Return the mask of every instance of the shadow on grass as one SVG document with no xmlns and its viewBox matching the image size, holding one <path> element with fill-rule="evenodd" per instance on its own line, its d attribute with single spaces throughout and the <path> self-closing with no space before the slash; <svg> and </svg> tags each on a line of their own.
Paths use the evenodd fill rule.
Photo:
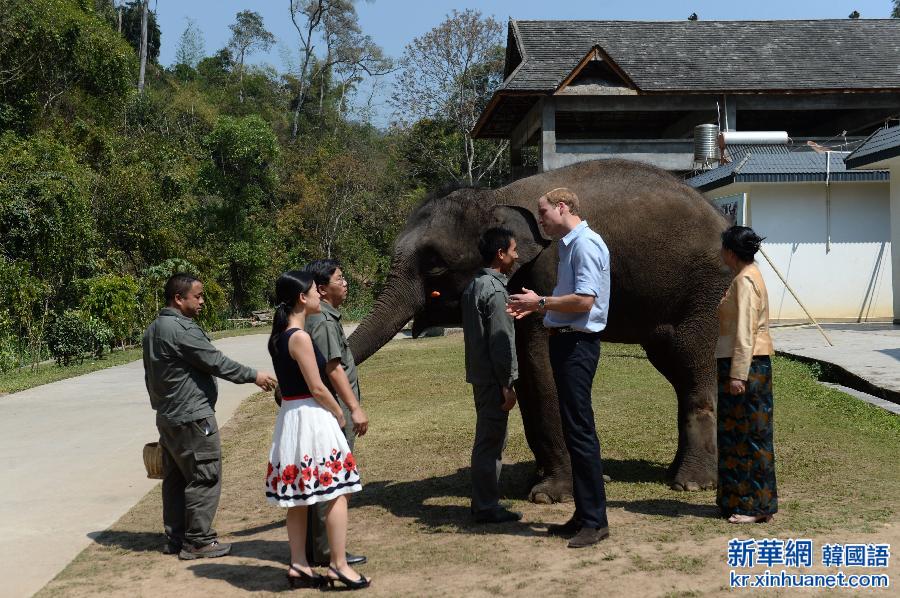
<svg viewBox="0 0 900 598">
<path fill-rule="evenodd" d="M 91 532 L 86 535 L 97 544 L 108 547 L 119 548 L 134 552 L 160 552 L 166 541 L 165 535 L 158 532 L 138 532 L 115 530 L 105 530 L 98 532 Z"/>
<path fill-rule="evenodd" d="M 287 566 L 278 566 L 219 563 L 202 563 L 187 567 L 197 576 L 204 578 L 225 581 L 238 588 L 250 592 L 272 592 L 289 591 L 288 583 L 285 577 Z M 279 549 L 283 554 L 285 550 L 285 542 L 279 542 Z"/>
</svg>

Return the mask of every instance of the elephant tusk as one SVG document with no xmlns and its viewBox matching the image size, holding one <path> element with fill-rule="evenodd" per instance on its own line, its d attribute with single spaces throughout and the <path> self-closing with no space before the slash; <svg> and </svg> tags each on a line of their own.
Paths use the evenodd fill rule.
<svg viewBox="0 0 900 598">
<path fill-rule="evenodd" d="M 439 298 L 441 295 L 440 291 L 435 290 L 430 293 L 430 297 L 433 298 Z"/>
</svg>

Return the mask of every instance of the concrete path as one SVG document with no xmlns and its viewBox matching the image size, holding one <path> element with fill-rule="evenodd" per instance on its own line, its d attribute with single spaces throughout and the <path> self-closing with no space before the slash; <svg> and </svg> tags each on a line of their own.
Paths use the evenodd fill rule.
<svg viewBox="0 0 900 598">
<path fill-rule="evenodd" d="M 885 324 L 826 324 L 822 326 L 835 344 L 829 347 L 821 333 L 814 326 L 773 327 L 772 332 L 776 350 L 787 354 L 831 364 L 836 367 L 841 383 L 881 399 L 890 401 L 896 404 L 900 403 L 900 326 Z"/>
<path fill-rule="evenodd" d="M 159 482 L 146 478 L 142 457 L 143 444 L 159 439 L 144 383 L 143 363 L 139 361 L 0 397 L 0 589 L 0 596 L 29 596 L 39 590 L 92 541 L 89 535 L 106 529 Z M 272 371 L 266 348 L 267 334 L 226 338 L 215 343 L 227 356 L 255 368 Z M 220 380 L 217 419 L 223 426 L 243 399 L 259 390 L 254 384 L 236 385 Z"/>
</svg>

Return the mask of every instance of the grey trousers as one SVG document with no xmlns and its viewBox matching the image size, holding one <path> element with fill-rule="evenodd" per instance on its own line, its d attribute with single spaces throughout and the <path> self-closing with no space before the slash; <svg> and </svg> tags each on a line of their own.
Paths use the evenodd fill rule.
<svg viewBox="0 0 900 598">
<path fill-rule="evenodd" d="M 474 398 L 476 410 L 476 428 L 471 460 L 472 496 L 472 513 L 489 510 L 499 507 L 499 481 L 502 465 L 502 453 L 507 443 L 507 434 L 508 412 L 502 410 L 503 398 L 500 385 L 473 385 Z"/>
<path fill-rule="evenodd" d="M 217 423 L 215 416 L 178 425 L 157 420 L 163 454 L 164 477 L 162 485 L 163 518 L 166 536 L 176 544 L 189 543 L 197 547 L 207 545 L 216 539 L 217 535 L 212 525 L 220 498 L 221 482 L 221 449 Z"/>
<path fill-rule="evenodd" d="M 325 521 L 327 508 L 331 501 L 327 501 L 313 504 L 308 509 L 306 548 L 307 558 L 310 563 L 326 563 L 330 561 L 330 554 Z M 343 403 L 338 401 L 344 414 L 345 422 L 344 433 L 351 451 L 354 447 L 355 435 L 349 410 Z"/>
</svg>

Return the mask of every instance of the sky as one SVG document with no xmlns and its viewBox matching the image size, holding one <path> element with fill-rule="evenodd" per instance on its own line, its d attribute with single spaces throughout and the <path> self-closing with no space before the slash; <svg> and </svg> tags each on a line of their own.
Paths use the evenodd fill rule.
<svg viewBox="0 0 900 598">
<path fill-rule="evenodd" d="M 599 0 L 380 0 L 370 1 L 360 0 L 357 7 L 361 28 L 391 57 L 399 57 L 408 43 L 437 25 L 453 10 L 475 9 L 494 17 L 504 25 L 510 19 L 684 20 L 695 11 L 701 20 L 742 20 L 846 18 L 854 10 L 860 11 L 862 18 L 888 18 L 892 7 L 891 0 L 758 0 L 754 2 L 740 2 L 717 0 L 639 0 L 614 2 Z M 229 26 L 238 12 L 249 8 L 260 13 L 267 28 L 275 35 L 277 42 L 270 52 L 250 57 L 249 63 L 268 64 L 280 71 L 288 70 L 283 56 L 296 53 L 298 37 L 289 17 L 289 0 L 152 0 L 151 8 L 155 10 L 162 35 L 160 63 L 168 67 L 173 61 L 179 38 L 189 17 L 195 21 L 204 34 L 206 54 L 210 55 L 226 45 L 230 36 Z M 389 94 L 390 79 L 376 84 L 373 103 L 376 123 L 383 124 L 389 117 L 389 109 L 384 100 Z M 372 95 L 372 89 L 368 87 L 358 94 L 358 103 Z"/>
</svg>

